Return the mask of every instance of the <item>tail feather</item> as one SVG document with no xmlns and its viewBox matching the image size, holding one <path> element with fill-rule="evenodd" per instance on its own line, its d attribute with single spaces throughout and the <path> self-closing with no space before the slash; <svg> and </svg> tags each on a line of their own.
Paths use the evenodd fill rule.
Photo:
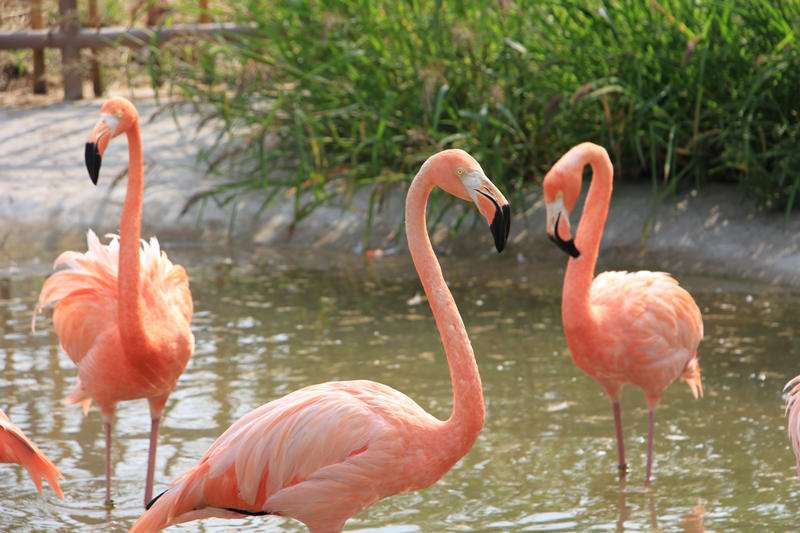
<svg viewBox="0 0 800 533">
<path fill-rule="evenodd" d="M 687 364 L 681 377 L 689 386 L 695 399 L 703 397 L 703 387 L 701 379 L 701 370 L 696 356 L 694 356 Z"/>
<path fill-rule="evenodd" d="M 59 498 L 63 500 L 64 495 L 59 483 L 59 479 L 63 479 L 63 476 L 57 468 L 42 452 L 37 449 L 29 458 L 28 460 L 22 463 L 32 479 L 37 488 L 38 492 L 41 494 L 43 490 L 42 485 L 42 478 L 46 479 L 48 483 Z"/>
<path fill-rule="evenodd" d="M 787 431 L 791 441 L 796 460 L 797 475 L 800 477 L 800 375 L 787 383 L 783 390 L 789 390 L 785 402 L 785 411 L 788 418 Z"/>
<path fill-rule="evenodd" d="M 46 479 L 49 484 L 59 498 L 63 499 L 64 495 L 58 481 L 64 477 L 57 468 L 38 448 L 34 443 L 27 438 L 17 426 L 12 423 L 4 413 L 0 410 L 0 446 L 4 451 L 0 459 L 4 462 L 20 464 L 27 470 L 39 493 L 43 492 L 42 478 Z"/>
</svg>

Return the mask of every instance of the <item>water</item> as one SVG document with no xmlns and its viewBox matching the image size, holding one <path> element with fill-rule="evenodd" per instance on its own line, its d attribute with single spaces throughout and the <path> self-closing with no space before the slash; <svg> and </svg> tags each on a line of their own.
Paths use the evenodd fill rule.
<svg viewBox="0 0 800 533">
<path fill-rule="evenodd" d="M 641 392 L 626 388 L 622 401 L 630 475 L 625 487 L 618 482 L 611 410 L 600 388 L 571 364 L 560 327 L 561 258 L 520 263 L 514 255 L 488 256 L 478 259 L 443 258 L 444 269 L 473 341 L 485 389 L 487 424 L 471 452 L 433 488 L 381 501 L 347 523 L 350 531 L 681 531 L 796 530 L 796 511 L 800 493 L 785 432 L 781 393 L 782 384 L 800 371 L 800 295 L 787 290 L 724 279 L 681 278 L 703 310 L 707 336 L 700 349 L 706 398 L 695 402 L 684 383 L 674 383 L 656 413 L 655 480 L 650 490 L 643 487 L 646 411 Z M 213 440 L 240 416 L 255 407 L 305 385 L 336 379 L 365 378 L 383 382 L 404 392 L 441 419 L 449 414 L 451 391 L 437 333 L 409 259 L 405 255 L 367 262 L 353 257 L 264 252 L 227 258 L 221 250 L 186 249 L 168 245 L 174 259 L 189 267 L 196 306 L 194 327 L 198 348 L 168 404 L 162 428 L 156 473 L 156 491 L 196 462 Z M 0 283 L 0 363 L 1 407 L 63 469 L 66 500 L 61 503 L 48 488 L 40 498 L 22 468 L 0 464 L 0 529 L 124 531 L 141 512 L 149 417 L 144 400 L 119 405 L 114 445 L 116 509 L 103 510 L 104 454 L 102 427 L 96 409 L 85 419 L 78 408 L 60 403 L 77 375 L 69 358 L 59 353 L 49 320 L 40 321 L 38 333 L 29 334 L 31 309 L 46 272 L 41 264 L 6 271 Z M 278 518 L 255 518 L 246 520 L 193 522 L 173 529 L 181 531 L 261 530 L 304 531 L 299 523 Z"/>
</svg>

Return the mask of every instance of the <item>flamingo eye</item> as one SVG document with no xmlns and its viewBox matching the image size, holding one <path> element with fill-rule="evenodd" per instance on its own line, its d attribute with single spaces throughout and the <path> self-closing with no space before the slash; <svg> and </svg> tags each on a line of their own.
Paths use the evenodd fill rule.
<svg viewBox="0 0 800 533">
<path fill-rule="evenodd" d="M 456 172 L 459 177 L 464 175 L 464 169 L 460 167 L 459 167 Z"/>
</svg>

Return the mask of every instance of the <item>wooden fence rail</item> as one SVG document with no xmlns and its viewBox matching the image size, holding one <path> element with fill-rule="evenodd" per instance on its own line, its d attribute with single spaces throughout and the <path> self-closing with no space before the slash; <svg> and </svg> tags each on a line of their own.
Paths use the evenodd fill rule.
<svg viewBox="0 0 800 533">
<path fill-rule="evenodd" d="M 252 33 L 254 28 L 228 23 L 209 23 L 205 24 L 177 24 L 161 29 L 117 27 L 105 27 L 97 29 L 82 29 L 74 34 L 61 31 L 37 30 L 14 32 L 0 32 L 0 49 L 22 49 L 63 48 L 67 46 L 82 48 L 99 48 L 111 46 L 125 46 L 135 48 L 145 46 L 151 43 L 161 43 L 177 37 Z"/>
<path fill-rule="evenodd" d="M 156 45 L 177 37 L 218 35 L 222 37 L 253 33 L 254 28 L 230 23 L 211 23 L 208 14 L 207 0 L 200 0 L 200 24 L 175 24 L 169 27 L 155 28 L 99 27 L 95 0 L 90 0 L 90 24 L 95 28 L 82 30 L 77 13 L 77 0 L 59 0 L 60 23 L 58 30 L 42 29 L 41 0 L 31 0 L 31 31 L 0 31 L 0 49 L 33 49 L 33 89 L 35 94 L 44 94 L 47 90 L 44 79 L 44 59 L 43 52 L 45 48 L 60 48 L 62 53 L 62 71 L 65 100 L 77 100 L 83 97 L 80 63 L 80 49 L 87 48 L 95 50 L 100 48 L 122 46 L 138 48 L 152 44 Z M 95 95 L 99 96 L 104 91 L 95 54 L 92 55 L 91 72 Z"/>
</svg>

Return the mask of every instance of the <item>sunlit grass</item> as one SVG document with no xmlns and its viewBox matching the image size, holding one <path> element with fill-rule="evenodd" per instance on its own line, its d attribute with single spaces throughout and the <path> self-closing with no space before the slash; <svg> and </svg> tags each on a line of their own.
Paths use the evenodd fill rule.
<svg viewBox="0 0 800 533">
<path fill-rule="evenodd" d="M 214 194 L 224 201 L 241 192 L 264 195 L 266 204 L 280 192 L 293 193 L 297 218 L 362 184 L 390 185 L 408 179 L 430 153 L 448 147 L 461 147 L 473 153 L 487 172 L 504 190 L 518 193 L 533 190 L 544 172 L 569 146 L 587 139 L 607 146 L 619 177 L 651 183 L 656 198 L 713 181 L 737 182 L 746 196 L 763 205 L 790 211 L 800 202 L 800 152 L 797 148 L 800 75 L 800 60 L 795 32 L 800 26 L 800 2 L 651 0 L 513 2 L 509 0 L 391 1 L 278 0 L 240 2 L 218 17 L 257 25 L 257 33 L 241 39 L 170 47 L 162 55 L 159 69 L 182 95 L 199 104 L 199 111 L 225 125 L 217 144 L 204 155 L 210 170 L 226 176 Z"/>
</svg>

